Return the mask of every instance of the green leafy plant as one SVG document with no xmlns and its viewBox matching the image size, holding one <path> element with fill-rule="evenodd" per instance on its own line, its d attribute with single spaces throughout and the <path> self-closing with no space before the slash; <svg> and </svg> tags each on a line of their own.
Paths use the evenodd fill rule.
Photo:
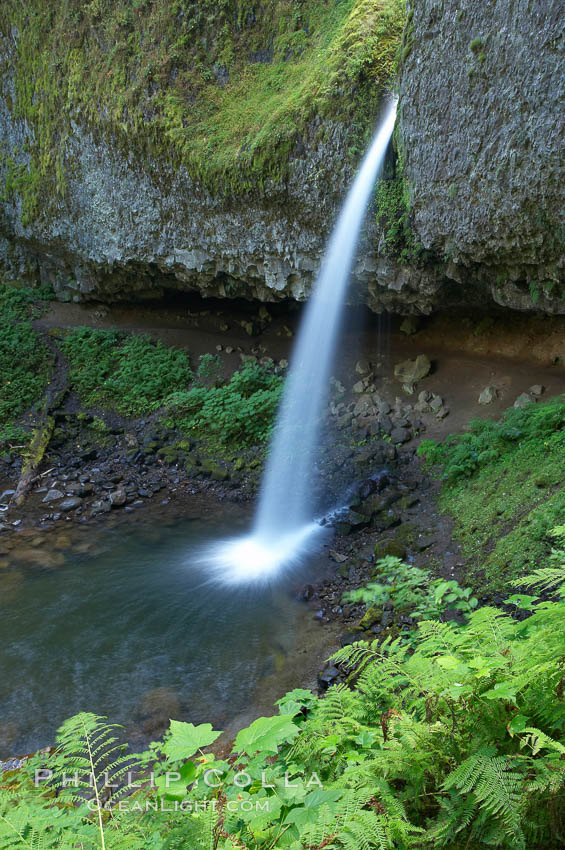
<svg viewBox="0 0 565 850">
<path fill-rule="evenodd" d="M 264 443 L 269 437 L 282 391 L 283 379 L 266 368 L 257 365 L 247 364 L 233 374 L 230 380 L 221 386 L 207 388 L 196 386 L 185 392 L 172 394 L 165 400 L 171 423 L 182 430 L 217 446 L 232 446 L 243 447 Z"/>
<path fill-rule="evenodd" d="M 371 582 L 361 588 L 346 592 L 343 596 L 344 603 L 363 603 L 381 608 L 390 604 L 398 614 L 409 613 L 413 620 L 436 618 L 443 619 L 446 612 L 453 611 L 468 615 L 477 607 L 478 603 L 470 588 L 463 588 L 454 580 L 432 579 L 430 572 L 404 563 L 398 557 L 388 556 L 377 561 L 375 572 L 379 580 Z"/>
<path fill-rule="evenodd" d="M 199 357 L 199 366 L 197 372 L 197 377 L 199 381 L 205 384 L 215 384 L 219 380 L 222 366 L 221 358 L 217 355 L 207 353 Z"/>
<path fill-rule="evenodd" d="M 170 392 L 184 389 L 193 380 L 188 355 L 183 351 L 163 345 L 161 341 L 155 342 L 147 335 L 128 334 L 80 327 L 67 332 L 62 339 L 61 347 L 69 362 L 71 384 L 87 407 L 110 407 L 125 415 L 146 413 L 159 409 Z"/>
<path fill-rule="evenodd" d="M 22 432 L 13 422 L 39 400 L 47 384 L 51 368 L 51 359 L 49 349 L 40 339 L 32 325 L 32 321 L 41 311 L 35 306 L 36 302 L 47 301 L 53 294 L 45 288 L 36 289 L 0 283 L 0 310 L 2 314 L 2 325 L 0 329 L 0 369 L 2 376 L 0 384 L 0 425 L 9 430 L 4 431 L 4 444 L 9 443 L 15 431 Z"/>
</svg>

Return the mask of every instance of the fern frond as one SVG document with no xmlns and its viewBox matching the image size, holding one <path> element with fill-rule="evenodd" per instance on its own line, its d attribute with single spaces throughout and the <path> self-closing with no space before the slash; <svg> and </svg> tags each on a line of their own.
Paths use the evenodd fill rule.
<svg viewBox="0 0 565 850">
<path fill-rule="evenodd" d="M 522 731 L 523 736 L 520 742 L 520 747 L 530 747 L 533 756 L 537 755 L 543 749 L 553 750 L 561 755 L 565 755 L 565 746 L 542 731 L 533 727 L 528 727 Z"/>
<path fill-rule="evenodd" d="M 565 566 L 551 567 L 538 568 L 528 575 L 512 581 L 512 585 L 525 589 L 536 589 L 540 592 L 545 592 L 558 587 L 565 583 Z"/>
</svg>

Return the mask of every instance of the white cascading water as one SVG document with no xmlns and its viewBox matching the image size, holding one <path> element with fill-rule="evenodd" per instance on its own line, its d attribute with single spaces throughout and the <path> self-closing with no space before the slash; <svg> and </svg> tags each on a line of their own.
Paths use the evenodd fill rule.
<svg viewBox="0 0 565 850">
<path fill-rule="evenodd" d="M 293 354 L 266 467 L 254 528 L 249 536 L 219 543 L 206 559 L 217 569 L 219 580 L 234 584 L 247 581 L 270 580 L 280 567 L 296 562 L 315 545 L 315 539 L 324 530 L 313 518 L 312 492 L 313 474 L 317 451 L 321 413 L 327 398 L 329 380 L 337 345 L 344 302 L 360 230 L 375 181 L 382 166 L 395 123 L 397 103 L 395 99 L 388 107 L 347 197 L 329 242 L 317 280 L 304 314 Z"/>
</svg>

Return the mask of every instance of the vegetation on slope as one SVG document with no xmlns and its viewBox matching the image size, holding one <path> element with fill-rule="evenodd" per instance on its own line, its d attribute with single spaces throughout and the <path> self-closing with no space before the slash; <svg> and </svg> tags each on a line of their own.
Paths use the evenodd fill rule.
<svg viewBox="0 0 565 850">
<path fill-rule="evenodd" d="M 211 450 L 219 451 L 227 447 L 236 450 L 265 443 L 270 434 L 282 390 L 283 378 L 265 367 L 255 364 L 246 364 L 227 379 L 222 378 L 219 358 L 211 355 L 202 355 L 196 377 L 192 371 L 187 353 L 152 340 L 149 336 L 79 327 L 66 332 L 62 338 L 61 347 L 70 364 L 70 382 L 85 408 L 110 409 L 127 416 L 148 415 L 162 408 L 170 427 L 207 444 Z"/>
<path fill-rule="evenodd" d="M 24 4 L 9 0 L 0 9 L 0 30 L 13 51 L 3 70 L 14 70 L 15 88 L 9 104 L 14 117 L 24 118 L 34 132 L 26 145 L 25 164 L 8 159 L 5 195 L 16 191 L 23 199 L 23 216 L 27 221 L 40 214 L 49 196 L 65 194 L 65 148 L 72 121 L 110 135 L 128 151 L 135 150 L 187 166 L 193 176 L 212 189 L 243 191 L 285 176 L 294 146 L 308 136 L 310 123 L 316 115 L 346 124 L 354 157 L 373 124 L 383 87 L 391 80 L 405 17 L 405 0 L 227 0 L 136 0 L 132 3 L 70 0 L 62 5 L 36 0 Z"/>
<path fill-rule="evenodd" d="M 2 324 L 0 328 L 0 373 L 2 377 L 0 384 L 0 448 L 11 443 L 18 443 L 27 439 L 26 434 L 17 423 L 23 414 L 40 399 L 47 385 L 51 368 L 50 352 L 33 329 L 31 320 L 39 311 L 33 306 L 35 302 L 48 299 L 51 293 L 44 289 L 17 288 L 0 283 L 0 312 L 2 316 Z"/>
<path fill-rule="evenodd" d="M 565 399 L 560 397 L 543 404 L 531 404 L 522 409 L 510 408 L 499 422 L 479 420 L 472 422 L 467 433 L 449 437 L 442 443 L 424 440 L 418 452 L 438 469 L 444 481 L 441 497 L 441 507 L 454 517 L 456 533 L 466 553 L 476 565 L 475 584 L 479 584 L 484 574 L 490 592 L 497 590 L 509 579 L 518 578 L 539 565 L 551 549 L 550 529 L 561 521 L 565 510 Z"/>
<path fill-rule="evenodd" d="M 283 378 L 263 366 L 246 364 L 225 382 L 216 382 L 213 386 L 197 385 L 187 391 L 170 395 L 165 403 L 173 425 L 186 433 L 206 441 L 218 450 L 224 447 L 241 448 L 266 443 L 270 435 L 283 388 Z"/>
<path fill-rule="evenodd" d="M 195 375 L 187 352 L 153 340 L 149 335 L 81 327 L 51 332 L 51 351 L 33 327 L 32 319 L 41 313 L 41 302 L 53 297 L 49 289 L 22 287 L 0 283 L 0 310 L 4 322 L 0 334 L 0 365 L 4 379 L 0 383 L 0 453 L 10 456 L 26 452 L 37 413 L 50 381 L 58 377 L 52 360 L 58 348 L 68 366 L 67 382 L 83 409 L 79 416 L 83 421 L 91 412 L 101 436 L 107 436 L 107 428 L 99 417 L 111 412 L 123 417 L 149 417 L 159 412 L 162 425 L 177 433 L 178 447 L 184 451 L 197 441 L 205 455 L 233 458 L 242 450 L 262 448 L 269 438 L 285 380 L 270 367 L 248 362 L 232 374 L 225 374 L 220 356 L 208 354 L 200 357 Z M 170 447 L 170 457 L 177 458 L 175 447 Z"/>
<path fill-rule="evenodd" d="M 79 327 L 64 333 L 61 347 L 70 364 L 70 384 L 77 392 L 82 403 L 87 407 L 107 407 L 125 415 L 147 414 L 162 407 L 167 396 L 173 392 L 185 389 L 193 378 L 188 355 L 183 351 L 165 346 L 159 341 L 155 344 L 148 335 L 129 334 Z"/>
<path fill-rule="evenodd" d="M 55 755 L 40 754 L 21 769 L 3 775 L 0 790 L 0 840 L 3 847 L 164 848 L 219 850 L 288 848 L 292 850 L 347 850 L 492 847 L 520 850 L 561 846 L 565 840 L 565 703 L 564 699 L 565 531 L 557 528 L 559 544 L 548 565 L 526 581 L 531 594 L 524 605 L 532 614 L 521 622 L 491 607 L 470 612 L 464 624 L 433 619 L 421 621 L 414 639 L 355 644 L 342 649 L 334 659 L 351 671 L 351 686 L 334 686 L 322 700 L 306 690 L 294 690 L 278 702 L 279 715 L 260 718 L 238 733 L 228 759 L 202 752 L 220 736 L 209 724 L 195 725 L 173 720 L 168 735 L 140 756 L 128 756 L 117 741 L 115 729 L 93 715 L 82 714 L 66 722 L 60 731 Z M 42 770 L 43 782 L 34 783 L 35 770 Z"/>
</svg>

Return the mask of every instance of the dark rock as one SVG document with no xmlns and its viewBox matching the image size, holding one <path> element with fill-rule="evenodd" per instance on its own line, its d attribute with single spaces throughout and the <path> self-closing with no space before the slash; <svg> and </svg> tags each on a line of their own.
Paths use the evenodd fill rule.
<svg viewBox="0 0 565 850">
<path fill-rule="evenodd" d="M 324 690 L 326 689 L 339 678 L 340 674 L 338 669 L 331 665 L 327 665 L 322 672 L 318 674 L 318 683 L 320 688 Z"/>
<path fill-rule="evenodd" d="M 368 497 L 363 503 L 363 513 L 371 516 L 384 510 L 385 510 L 401 498 L 401 493 L 397 490 L 391 487 L 390 489 L 381 493 L 375 493 Z"/>
<path fill-rule="evenodd" d="M 76 483 L 70 483 L 66 488 L 67 494 L 71 495 L 84 496 L 89 494 L 93 492 L 93 483 L 74 482 Z"/>
<path fill-rule="evenodd" d="M 411 439 L 411 432 L 405 427 L 395 427 L 391 432 L 390 436 L 393 443 L 400 444 L 407 442 Z"/>
<path fill-rule="evenodd" d="M 124 488 L 118 488 L 118 489 L 110 493 L 109 498 L 110 503 L 112 507 L 120 507 L 125 505 L 127 497 L 126 492 Z"/>
<path fill-rule="evenodd" d="M 362 632 L 357 631 L 355 632 L 348 632 L 340 636 L 339 640 L 341 647 L 345 647 L 361 640 L 366 639 L 366 635 Z"/>
<path fill-rule="evenodd" d="M 308 583 L 303 589 L 301 594 L 301 598 L 305 601 L 309 601 L 314 595 L 314 589 L 312 585 Z"/>
<path fill-rule="evenodd" d="M 420 322 L 418 317 L 414 316 L 407 316 L 402 321 L 399 328 L 400 332 L 406 335 L 411 335 L 416 334 L 419 328 Z"/>
<path fill-rule="evenodd" d="M 343 520 L 354 528 L 361 528 L 369 524 L 371 518 L 370 515 L 352 510 L 348 510 Z"/>
<path fill-rule="evenodd" d="M 533 403 L 537 399 L 531 396 L 527 393 L 521 393 L 517 398 L 514 403 L 514 408 L 523 408 Z"/>
<path fill-rule="evenodd" d="M 393 423 L 391 417 L 385 414 L 380 414 L 378 420 L 379 426 L 386 435 L 390 435 L 393 429 Z"/>
<path fill-rule="evenodd" d="M 83 501 L 81 497 L 75 496 L 71 496 L 71 497 L 64 499 L 58 506 L 59 509 L 65 512 L 69 512 L 78 508 L 82 505 Z"/>
<path fill-rule="evenodd" d="M 365 630 L 370 629 L 373 625 L 379 621 L 382 615 L 382 609 L 374 604 L 373 604 L 368 607 L 366 612 L 358 624 L 360 629 Z"/>
<path fill-rule="evenodd" d="M 170 726 L 170 720 L 179 718 L 181 713 L 180 700 L 178 694 L 169 688 L 161 687 L 147 692 L 141 699 L 136 709 L 136 715 L 140 722 L 145 734 L 151 736 L 160 736 Z"/>
<path fill-rule="evenodd" d="M 400 524 L 401 520 L 400 516 L 391 510 L 378 514 L 373 520 L 373 527 L 378 531 L 384 531 L 388 529 Z"/>
<path fill-rule="evenodd" d="M 111 506 L 110 502 L 106 499 L 102 499 L 93 503 L 91 507 L 91 511 L 92 515 L 97 515 L 103 513 L 109 512 L 111 510 Z"/>
<path fill-rule="evenodd" d="M 393 539 L 382 539 L 374 546 L 374 556 L 377 561 L 387 556 L 391 556 L 403 559 L 406 557 L 406 546 L 402 543 Z M 376 574 L 378 577 L 378 570 Z"/>
<path fill-rule="evenodd" d="M 47 503 L 58 500 L 64 498 L 64 493 L 57 489 L 52 489 L 47 492 L 45 497 L 43 498 L 42 502 Z"/>
</svg>

